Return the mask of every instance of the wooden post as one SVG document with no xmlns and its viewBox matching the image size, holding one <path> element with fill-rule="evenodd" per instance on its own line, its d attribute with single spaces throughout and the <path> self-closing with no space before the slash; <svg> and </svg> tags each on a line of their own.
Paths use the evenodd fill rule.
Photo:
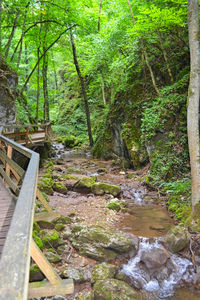
<svg viewBox="0 0 200 300">
<path fill-rule="evenodd" d="M 29 289 L 28 298 L 43 297 L 48 296 L 52 296 L 60 294 L 72 294 L 74 291 L 74 286 L 73 281 L 72 279 L 62 280 L 59 275 L 58 276 L 51 265 L 38 247 L 32 239 L 31 246 L 31 256 L 36 263 L 47 278 L 50 281 L 46 283 L 44 282 L 34 282 L 29 284 Z"/>
<path fill-rule="evenodd" d="M 29 141 L 29 135 L 28 137 L 29 133 L 29 127 L 27 127 L 26 130 L 26 134 L 25 138 L 26 144 L 27 145 Z"/>
<path fill-rule="evenodd" d="M 12 148 L 9 144 L 7 150 L 7 155 L 11 160 L 12 156 Z M 11 170 L 9 165 L 10 164 L 6 163 L 6 173 L 10 178 L 10 170 Z"/>
<path fill-rule="evenodd" d="M 47 210 L 50 214 L 53 210 L 46 200 L 45 199 L 44 197 L 38 188 L 37 187 L 36 195 L 39 200 L 43 205 L 46 210 Z"/>
</svg>

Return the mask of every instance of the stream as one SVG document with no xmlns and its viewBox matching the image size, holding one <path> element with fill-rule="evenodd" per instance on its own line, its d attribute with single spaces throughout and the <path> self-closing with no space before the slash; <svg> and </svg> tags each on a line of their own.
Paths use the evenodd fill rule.
<svg viewBox="0 0 200 300">
<path fill-rule="evenodd" d="M 156 203 L 157 196 L 155 192 L 147 191 L 131 170 L 124 172 L 115 166 L 112 166 L 110 162 L 93 159 L 89 153 L 77 151 L 65 151 L 61 145 L 56 145 L 56 156 L 63 160 L 69 168 L 74 168 L 74 175 L 79 176 L 97 176 L 98 181 L 118 185 L 122 188 L 121 199 L 126 201 L 128 207 L 127 211 L 117 213 L 109 212 L 111 217 L 104 218 L 101 212 L 103 206 L 99 205 L 102 196 L 86 195 L 70 191 L 67 197 L 52 196 L 50 202 L 53 207 L 68 214 L 74 210 L 74 205 L 77 205 L 77 211 L 80 216 L 90 223 L 97 222 L 101 225 L 106 224 L 111 227 L 119 229 L 139 237 L 139 244 L 137 254 L 126 263 L 121 266 L 121 272 L 128 276 L 130 284 L 142 291 L 142 296 L 144 300 L 158 300 L 162 299 L 179 300 L 186 299 L 195 300 L 200 299 L 200 292 L 193 289 L 187 288 L 195 285 L 196 276 L 192 262 L 180 255 L 167 252 L 165 261 L 160 268 L 152 268 L 151 262 L 144 264 L 144 255 L 153 257 L 156 252 L 163 254 L 164 248 L 162 244 L 162 237 L 166 234 L 173 224 L 173 220 L 169 216 L 166 208 L 164 205 Z M 104 174 L 97 171 L 103 168 L 107 170 Z M 126 177 L 127 173 L 133 173 L 133 178 Z M 81 171 L 81 175 L 76 173 L 78 167 Z M 94 214 L 94 208 L 98 210 Z"/>
</svg>

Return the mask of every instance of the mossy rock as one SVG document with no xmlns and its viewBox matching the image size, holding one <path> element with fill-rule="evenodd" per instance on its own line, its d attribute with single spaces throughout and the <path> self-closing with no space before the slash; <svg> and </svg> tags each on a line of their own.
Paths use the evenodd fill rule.
<svg viewBox="0 0 200 300">
<path fill-rule="evenodd" d="M 98 280 L 103 280 L 109 278 L 114 278 L 118 270 L 118 267 L 114 265 L 112 265 L 104 262 L 95 266 L 93 271 L 92 274 L 91 282 L 94 283 Z"/>
<path fill-rule="evenodd" d="M 70 173 L 75 173 L 80 174 L 83 172 L 79 169 L 77 169 L 70 167 L 71 168 L 67 168 L 67 172 Z"/>
<path fill-rule="evenodd" d="M 115 279 L 107 279 L 103 280 L 99 280 L 95 283 L 93 288 L 94 294 L 94 299 L 101 300 L 140 300 L 141 298 L 139 294 L 125 282 Z"/>
<path fill-rule="evenodd" d="M 33 282 L 42 281 L 45 277 L 44 275 L 36 264 L 35 264 L 31 266 L 30 269 L 29 282 Z"/>
<path fill-rule="evenodd" d="M 47 251 L 45 254 L 46 257 L 50 263 L 57 263 L 63 260 L 62 259 L 59 255 L 58 255 L 54 253 Z"/>
<path fill-rule="evenodd" d="M 80 179 L 74 186 L 75 189 L 81 190 L 85 190 L 90 191 L 92 186 L 95 183 L 95 179 L 92 177 L 84 177 Z"/>
<path fill-rule="evenodd" d="M 97 182 L 99 183 L 94 183 L 91 188 L 92 192 L 97 195 L 102 195 L 106 193 L 106 194 L 110 194 L 114 196 L 118 196 L 120 194 L 121 190 L 121 188 L 119 186 L 115 185 L 111 185 L 101 182 Z"/>
<path fill-rule="evenodd" d="M 91 292 L 87 292 L 87 293 L 80 296 L 79 294 L 78 297 L 75 298 L 75 300 L 94 300 L 94 295 L 93 291 Z"/>
<path fill-rule="evenodd" d="M 63 255 L 66 251 L 66 250 L 65 246 L 60 246 L 57 248 L 57 252 L 59 255 Z"/>
<path fill-rule="evenodd" d="M 107 206 L 107 208 L 118 212 L 121 210 L 121 206 L 116 202 L 110 202 Z"/>
<path fill-rule="evenodd" d="M 42 241 L 45 246 L 45 247 L 49 248 L 54 247 L 52 248 L 57 248 L 60 244 L 59 240 L 60 238 L 59 233 L 54 230 L 43 230 L 42 233 Z"/>
<path fill-rule="evenodd" d="M 78 177 L 75 176 L 70 174 L 63 174 L 63 176 L 62 174 L 60 178 L 63 180 L 78 180 Z"/>
<path fill-rule="evenodd" d="M 39 189 L 43 192 L 44 192 L 49 195 L 53 195 L 53 185 L 54 183 L 52 179 L 48 177 L 49 178 L 42 178 L 38 185 Z"/>
<path fill-rule="evenodd" d="M 57 218 L 52 221 L 54 224 L 71 224 L 72 223 L 72 219 L 68 216 L 61 216 Z"/>
<path fill-rule="evenodd" d="M 63 183 L 59 182 L 54 182 L 53 186 L 53 190 L 59 193 L 66 194 L 67 194 L 67 190 L 68 192 L 67 188 Z"/>
<path fill-rule="evenodd" d="M 188 246 L 190 242 L 190 235 L 186 228 L 179 225 L 180 226 L 176 226 L 170 229 L 170 231 L 169 231 L 164 239 L 164 243 L 165 245 L 171 252 L 176 253 L 182 250 Z"/>
<path fill-rule="evenodd" d="M 134 248 L 133 238 L 127 234 L 119 231 L 109 230 L 104 228 L 100 226 L 88 226 L 83 224 L 79 224 L 72 227 L 72 234 L 68 237 L 72 243 L 73 247 L 79 250 L 81 255 L 84 255 L 100 261 L 107 261 L 115 258 L 118 254 L 127 252 Z"/>
<path fill-rule="evenodd" d="M 69 278 L 74 280 L 75 282 L 80 283 L 84 282 L 85 280 L 83 275 L 83 271 L 80 269 L 72 267 L 67 267 L 66 269 L 62 271 L 62 277 L 65 278 Z"/>
<path fill-rule="evenodd" d="M 65 225 L 61 223 L 57 223 L 55 226 L 55 228 L 57 231 L 61 231 L 65 229 Z"/>
<path fill-rule="evenodd" d="M 40 228 L 43 229 L 54 229 L 55 225 L 53 223 L 46 220 L 40 220 L 37 222 Z"/>
<path fill-rule="evenodd" d="M 34 221 L 33 224 L 33 230 L 35 233 L 39 233 L 40 231 L 40 227 L 37 222 Z"/>
</svg>

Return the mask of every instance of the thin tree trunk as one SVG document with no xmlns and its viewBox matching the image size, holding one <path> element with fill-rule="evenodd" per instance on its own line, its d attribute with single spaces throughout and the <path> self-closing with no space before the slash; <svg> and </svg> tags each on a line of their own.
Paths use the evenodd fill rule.
<svg viewBox="0 0 200 300">
<path fill-rule="evenodd" d="M 187 121 L 188 141 L 190 158 L 191 172 L 191 177 L 192 181 L 191 183 L 192 189 L 192 193 L 191 198 L 193 211 L 195 211 L 195 207 L 200 201 L 200 156 L 199 133 L 199 101 L 200 91 L 199 93 L 200 85 L 200 66 L 199 51 L 200 51 L 198 38 L 199 32 L 199 5 L 198 0 L 188 0 L 188 17 L 189 35 L 190 57 L 190 81 L 188 93 Z"/>
<path fill-rule="evenodd" d="M 12 28 L 12 30 L 7 43 L 5 47 L 5 58 L 9 57 L 8 56 L 11 44 L 15 31 L 17 25 L 17 21 L 19 17 L 19 10 L 18 10 L 15 18 L 14 21 Z"/>
<path fill-rule="evenodd" d="M 58 91 L 58 83 L 56 70 L 55 65 L 54 56 L 52 51 L 52 60 L 53 64 L 54 78 L 55 86 L 55 90 Z"/>
<path fill-rule="evenodd" d="M 103 75 L 101 81 L 102 79 L 102 86 L 101 84 L 102 88 L 102 96 L 104 104 L 104 106 L 106 106 L 106 102 L 105 93 L 105 89 L 104 84 Z"/>
<path fill-rule="evenodd" d="M 162 50 L 164 59 L 166 63 L 167 68 L 171 83 L 173 84 L 174 81 L 171 69 L 168 61 L 167 54 L 165 50 L 163 45 L 161 33 L 159 32 L 158 31 L 158 36 L 160 44 L 161 50 Z"/>
<path fill-rule="evenodd" d="M 81 90 L 84 101 L 85 106 L 86 116 L 87 121 L 88 135 L 91 148 L 93 145 L 92 131 L 91 130 L 90 114 L 88 102 L 87 96 L 85 88 L 85 84 L 84 79 L 82 76 L 79 66 L 77 58 L 75 43 L 74 44 L 73 36 L 72 32 L 70 32 L 70 36 L 71 40 L 73 54 L 74 64 L 76 68 L 77 74 L 79 78 L 81 86 Z"/>
<path fill-rule="evenodd" d="M 144 41 L 142 38 L 139 38 L 139 40 L 140 44 L 141 42 L 142 52 L 144 56 L 145 61 L 150 73 L 152 82 L 153 84 L 153 86 L 155 90 L 159 97 L 161 95 L 157 86 L 154 74 L 150 64 L 147 52 L 145 48 Z M 132 8 L 129 0 L 127 0 L 131 16 L 132 16 L 132 18 L 134 26 L 136 25 L 136 23 Z"/>
<path fill-rule="evenodd" d="M 2 0 L 0 0 L 0 53 L 2 53 Z"/>
<path fill-rule="evenodd" d="M 103 0 L 100 0 L 99 8 L 99 12 L 98 23 L 98 32 L 100 32 L 100 18 L 102 7 Z"/>
<path fill-rule="evenodd" d="M 36 112 L 36 120 L 38 123 L 39 115 L 39 106 L 40 90 L 40 67 L 38 63 L 37 78 L 37 97 Z M 40 50 L 39 46 L 37 50 L 37 56 L 39 61 Z"/>
<path fill-rule="evenodd" d="M 48 57 L 46 53 L 43 58 L 43 67 L 42 71 L 43 77 L 43 86 L 44 102 L 44 119 L 48 121 L 49 121 L 49 107 L 48 90 L 47 79 L 48 63 Z M 45 52 L 45 47 L 44 50 Z"/>
<path fill-rule="evenodd" d="M 25 32 L 26 21 L 27 15 L 28 7 L 30 3 L 30 1 L 29 1 L 26 6 L 25 11 L 24 20 L 22 28 L 22 32 L 20 42 L 21 40 L 20 45 L 19 53 L 18 55 L 17 66 L 18 68 L 21 60 L 22 48 L 23 44 L 23 40 Z"/>
<path fill-rule="evenodd" d="M 44 56 L 49 49 L 61 38 L 61 36 L 69 30 L 73 28 L 76 25 L 71 26 L 71 27 L 67 29 L 58 36 L 55 41 L 54 41 L 47 47 L 43 53 L 39 58 L 32 70 L 28 76 L 21 90 L 21 92 L 22 94 L 24 90 L 25 90 L 28 83 L 30 79 L 37 67 L 40 62 L 40 61 Z"/>
</svg>

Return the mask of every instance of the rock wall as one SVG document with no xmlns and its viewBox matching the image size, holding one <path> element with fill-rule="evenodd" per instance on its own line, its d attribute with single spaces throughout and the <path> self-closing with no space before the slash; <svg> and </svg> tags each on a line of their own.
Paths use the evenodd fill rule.
<svg viewBox="0 0 200 300">
<path fill-rule="evenodd" d="M 17 75 L 5 61 L 0 56 L 0 124 L 7 124 L 7 125 L 15 123 L 16 119 L 16 109 L 15 105 L 16 93 L 15 89 L 17 85 L 18 81 L 18 79 Z"/>
</svg>

